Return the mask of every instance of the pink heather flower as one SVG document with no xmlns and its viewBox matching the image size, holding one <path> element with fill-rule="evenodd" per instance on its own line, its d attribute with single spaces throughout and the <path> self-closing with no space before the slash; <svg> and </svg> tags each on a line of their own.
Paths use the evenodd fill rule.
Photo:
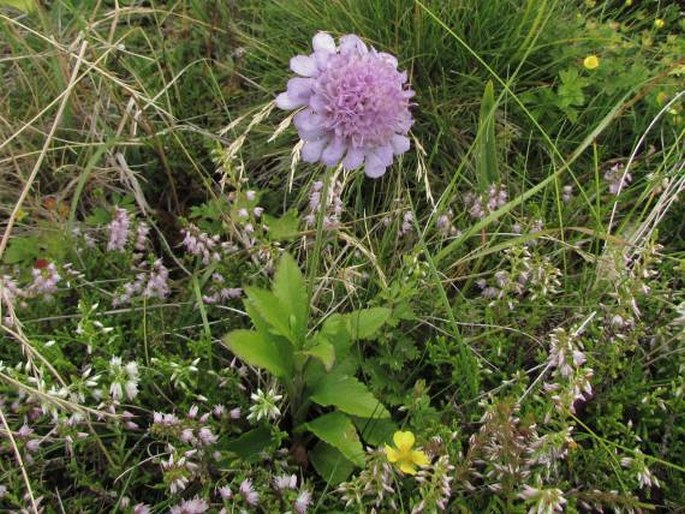
<svg viewBox="0 0 685 514">
<path fill-rule="evenodd" d="M 299 494 L 295 501 L 294 505 L 294 509 L 297 514 L 306 514 L 308 508 L 311 502 L 312 496 L 309 491 L 303 490 Z"/>
<path fill-rule="evenodd" d="M 196 497 L 192 499 L 184 501 L 178 505 L 171 508 L 170 510 L 170 514 L 201 514 L 205 512 L 209 509 L 209 504 L 204 500 Z"/>
<path fill-rule="evenodd" d="M 114 218 L 110 223 L 109 226 L 110 237 L 107 246 L 107 251 L 113 251 L 120 252 L 124 251 L 127 240 L 129 235 L 130 219 L 128 212 L 124 209 L 116 207 Z"/>
<path fill-rule="evenodd" d="M 365 165 L 365 175 L 374 178 L 382 176 L 394 157 L 408 151 L 410 144 L 407 134 L 413 122 L 409 107 L 414 92 L 406 86 L 407 74 L 397 70 L 398 60 L 393 56 L 367 47 L 358 36 L 352 34 L 340 37 L 337 47 L 332 36 L 320 31 L 313 39 L 314 54 L 294 56 L 290 61 L 290 69 L 299 75 L 288 82 L 287 91 L 276 97 L 276 104 L 280 109 L 291 110 L 304 107 L 294 118 L 294 124 L 304 144 L 301 155 L 305 162 L 321 162 L 331 168 L 341 162 L 344 168 L 350 170 Z"/>
<path fill-rule="evenodd" d="M 239 489 L 240 494 L 245 500 L 248 505 L 253 506 L 258 505 L 259 501 L 259 494 L 253 489 L 252 480 L 246 479 L 241 482 Z"/>
</svg>

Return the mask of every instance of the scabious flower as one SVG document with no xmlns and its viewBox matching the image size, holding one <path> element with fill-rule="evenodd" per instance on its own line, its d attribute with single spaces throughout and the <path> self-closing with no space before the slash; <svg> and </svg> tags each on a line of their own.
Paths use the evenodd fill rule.
<svg viewBox="0 0 685 514">
<path fill-rule="evenodd" d="M 394 433 L 393 438 L 396 448 L 385 445 L 385 452 L 389 462 L 397 465 L 402 472 L 413 475 L 417 473 L 416 466 L 427 466 L 430 462 L 428 456 L 422 451 L 412 449 L 415 442 L 415 437 L 413 433 L 409 431 L 398 431 Z"/>
<path fill-rule="evenodd" d="M 294 56 L 290 61 L 290 67 L 298 76 L 288 81 L 287 90 L 276 97 L 276 104 L 280 109 L 291 110 L 304 107 L 293 120 L 303 144 L 301 156 L 305 162 L 321 162 L 331 168 L 341 162 L 345 169 L 350 170 L 365 166 L 365 175 L 374 178 L 382 176 L 394 157 L 408 151 L 410 144 L 407 134 L 413 122 L 409 107 L 414 92 L 406 86 L 407 74 L 397 70 L 398 60 L 393 56 L 367 47 L 358 36 L 350 34 L 341 37 L 337 46 L 332 36 L 320 31 L 313 39 L 314 54 Z"/>
</svg>

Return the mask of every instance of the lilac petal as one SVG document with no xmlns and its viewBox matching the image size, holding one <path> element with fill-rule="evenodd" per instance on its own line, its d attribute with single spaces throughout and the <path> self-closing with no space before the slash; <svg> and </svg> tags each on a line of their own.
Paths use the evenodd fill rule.
<svg viewBox="0 0 685 514">
<path fill-rule="evenodd" d="M 315 52 L 321 51 L 325 51 L 333 53 L 336 51 L 336 47 L 335 42 L 332 36 L 325 32 L 318 32 L 314 37 L 312 41 L 312 45 Z"/>
<path fill-rule="evenodd" d="M 325 134 L 326 130 L 322 125 L 323 121 L 323 117 L 315 113 L 308 109 L 296 114 L 294 118 L 293 122 L 301 138 L 305 140 L 314 140 L 319 138 Z"/>
<path fill-rule="evenodd" d="M 365 174 L 371 178 L 378 178 L 384 175 L 387 166 L 380 160 L 376 154 L 372 152 L 366 156 Z"/>
<path fill-rule="evenodd" d="M 289 96 L 287 92 L 285 92 L 278 95 L 275 101 L 278 108 L 285 110 L 293 110 L 306 104 L 306 100 L 294 99 Z"/>
<path fill-rule="evenodd" d="M 314 80 L 310 78 L 301 78 L 297 77 L 289 80 L 287 84 L 287 92 L 290 98 L 294 100 L 299 100 L 305 103 L 308 101 L 312 93 L 312 87 L 314 83 Z"/>
<path fill-rule="evenodd" d="M 393 160 L 393 150 L 392 146 L 388 144 L 389 145 L 382 146 L 375 149 L 368 155 L 375 155 L 382 164 L 387 167 L 391 165 Z"/>
<path fill-rule="evenodd" d="M 382 60 L 390 64 L 395 68 L 397 68 L 398 64 L 398 62 L 397 58 L 390 54 L 382 52 L 379 52 L 378 55 Z M 406 77 L 405 80 L 406 82 Z"/>
<path fill-rule="evenodd" d="M 301 157 L 304 162 L 313 163 L 319 160 L 325 145 L 328 143 L 328 139 L 322 138 L 314 141 L 305 141 L 305 142 L 301 151 Z"/>
<path fill-rule="evenodd" d="M 404 153 L 409 150 L 410 146 L 410 140 L 406 136 L 395 134 L 391 139 L 391 143 L 393 151 L 395 155 L 399 155 Z"/>
<path fill-rule="evenodd" d="M 312 57 L 303 55 L 298 55 L 291 58 L 290 63 L 290 69 L 294 72 L 304 77 L 310 77 L 314 76 L 317 72 L 317 66 L 315 61 Z"/>
<path fill-rule="evenodd" d="M 341 138 L 334 138 L 330 143 L 323 151 L 321 157 L 321 161 L 326 165 L 330 167 L 336 166 L 340 161 L 346 149 L 346 145 Z"/>
<path fill-rule="evenodd" d="M 362 165 L 365 157 L 364 152 L 360 148 L 350 147 L 347 152 L 346 156 L 343 160 L 343 165 L 346 170 L 350 170 L 355 169 Z"/>
<path fill-rule="evenodd" d="M 362 40 L 358 36 L 351 34 L 340 37 L 340 49 L 341 53 L 346 53 L 352 51 L 356 51 L 359 55 L 363 55 L 368 53 L 368 49 Z"/>
</svg>

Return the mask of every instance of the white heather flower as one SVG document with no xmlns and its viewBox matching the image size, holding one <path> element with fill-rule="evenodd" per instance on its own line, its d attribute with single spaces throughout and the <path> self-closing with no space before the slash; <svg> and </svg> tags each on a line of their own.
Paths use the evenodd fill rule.
<svg viewBox="0 0 685 514">
<path fill-rule="evenodd" d="M 266 393 L 259 388 L 256 393 L 251 394 L 251 398 L 254 403 L 250 408 L 250 413 L 247 417 L 248 420 L 254 420 L 258 421 L 264 418 L 273 420 L 277 418 L 282 414 L 276 403 L 282 399 L 282 395 L 276 394 L 274 390 L 270 388 Z"/>
<path fill-rule="evenodd" d="M 246 193 L 246 199 L 251 202 L 252 201 L 254 201 L 256 197 L 256 192 L 253 190 L 248 190 Z"/>
<path fill-rule="evenodd" d="M 320 162 L 332 168 L 341 162 L 344 168 L 350 170 L 365 165 L 365 175 L 374 178 L 382 176 L 394 157 L 408 151 L 410 144 L 407 134 L 413 122 L 409 107 L 414 92 L 406 87 L 407 73 L 397 71 L 398 60 L 393 56 L 367 47 L 357 35 L 342 36 L 337 47 L 332 36 L 320 31 L 312 40 L 314 52 L 310 56 L 299 55 L 290 59 L 290 69 L 300 76 L 288 81 L 287 90 L 276 97 L 276 104 L 280 109 L 290 110 L 306 107 L 296 114 L 293 121 L 300 137 L 304 142 L 300 156 L 306 162 Z"/>
<path fill-rule="evenodd" d="M 534 502 L 533 506 L 529 509 L 528 514 L 552 514 L 555 512 L 562 512 L 567 501 L 563 495 L 563 491 L 557 488 L 539 489 L 524 485 L 524 489 L 519 496 L 520 498 Z"/>
<path fill-rule="evenodd" d="M 135 361 L 129 361 L 126 365 L 122 365 L 122 359 L 117 356 L 111 357 L 109 372 L 112 377 L 112 382 L 110 385 L 110 394 L 113 400 L 118 401 L 122 399 L 124 391 L 129 400 L 133 400 L 138 395 L 138 385 L 139 375 L 138 366 Z"/>
<path fill-rule="evenodd" d="M 130 222 L 129 212 L 124 209 L 116 207 L 114 217 L 108 226 L 110 235 L 107 247 L 107 251 L 121 252 L 124 251 L 127 240 L 129 236 Z"/>
</svg>

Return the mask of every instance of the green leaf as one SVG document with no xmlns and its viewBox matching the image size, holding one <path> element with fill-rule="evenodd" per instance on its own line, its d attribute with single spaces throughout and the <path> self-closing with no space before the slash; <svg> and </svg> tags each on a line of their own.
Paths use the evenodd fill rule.
<svg viewBox="0 0 685 514">
<path fill-rule="evenodd" d="M 268 235 L 269 241 L 275 241 L 292 240 L 300 236 L 299 226 L 300 220 L 296 209 L 291 209 L 280 218 L 278 218 L 265 214 L 264 219 L 265 224 L 269 227 Z"/>
<path fill-rule="evenodd" d="M 36 7 L 35 0 L 0 0 L 0 7 L 6 6 L 13 7 L 24 12 L 32 12 Z"/>
<path fill-rule="evenodd" d="M 391 309 L 382 307 L 368 308 L 370 309 L 359 310 L 345 315 L 348 329 L 353 339 L 357 340 L 362 339 L 372 339 L 383 325 L 387 321 L 391 314 Z"/>
<path fill-rule="evenodd" d="M 253 287 L 249 287 L 244 289 L 248 300 L 265 322 L 269 324 L 272 332 L 283 336 L 289 340 L 298 348 L 298 343 L 291 329 L 291 323 L 288 309 L 287 309 L 276 295 L 269 291 L 259 288 Z"/>
<path fill-rule="evenodd" d="M 254 462 L 260 459 L 260 453 L 273 442 L 272 434 L 269 427 L 262 425 L 241 435 L 240 437 L 228 441 L 224 446 L 225 449 L 234 453 L 239 457 L 250 462 Z"/>
<path fill-rule="evenodd" d="M 362 383 L 352 376 L 331 374 L 323 377 L 321 381 L 315 386 L 310 396 L 311 400 L 324 407 L 333 406 L 348 414 L 366 418 L 387 418 L 391 416 L 385 408 Z"/>
<path fill-rule="evenodd" d="M 490 80 L 486 85 L 482 99 L 480 111 L 479 129 L 477 140 L 477 155 L 476 170 L 478 183 L 481 191 L 485 191 L 491 184 L 495 184 L 500 182 L 498 169 L 496 148 L 495 131 L 495 110 L 496 106 L 495 102 L 493 82 Z"/>
<path fill-rule="evenodd" d="M 292 352 L 290 348 L 284 345 L 279 345 L 261 333 L 256 331 L 240 329 L 242 330 L 234 330 L 225 336 L 225 342 L 230 350 L 242 360 L 251 365 L 265 369 L 277 377 L 281 378 L 290 379 L 292 375 Z"/>
<path fill-rule="evenodd" d="M 25 237 L 19 237 L 11 239 L 3 257 L 3 262 L 10 265 L 24 262 L 28 263 L 38 257 L 41 253 L 39 241 L 35 238 Z"/>
<path fill-rule="evenodd" d="M 362 439 L 373 446 L 379 446 L 384 443 L 391 441 L 392 436 L 398 428 L 394 421 L 389 418 L 382 419 L 376 418 L 363 418 L 352 416 L 351 418 L 357 429 Z"/>
<path fill-rule="evenodd" d="M 335 349 L 336 358 L 339 360 L 345 357 L 349 352 L 350 346 L 352 342 L 345 318 L 339 314 L 333 314 L 324 321 L 320 331 L 319 335 L 325 338 L 332 343 Z"/>
<path fill-rule="evenodd" d="M 304 354 L 309 355 L 319 360 L 323 364 L 326 371 L 330 372 L 335 362 L 335 348 L 331 343 L 319 336 L 317 339 L 320 342 L 308 350 L 303 352 Z"/>
<path fill-rule="evenodd" d="M 364 467 L 364 451 L 356 430 L 351 420 L 346 416 L 339 412 L 331 412 L 302 425 L 307 429 L 323 441 L 337 449 L 349 460 L 356 465 L 360 467 Z"/>
<path fill-rule="evenodd" d="M 273 290 L 274 295 L 279 299 L 284 308 L 288 311 L 290 322 L 290 327 L 297 340 L 303 340 L 307 326 L 307 318 L 309 307 L 309 298 L 308 293 L 303 276 L 294 258 L 287 253 L 282 256 L 274 277 Z"/>
<path fill-rule="evenodd" d="M 354 470 L 355 466 L 337 449 L 320 440 L 309 454 L 309 459 L 320 476 L 329 484 L 336 485 L 348 479 Z"/>
</svg>

